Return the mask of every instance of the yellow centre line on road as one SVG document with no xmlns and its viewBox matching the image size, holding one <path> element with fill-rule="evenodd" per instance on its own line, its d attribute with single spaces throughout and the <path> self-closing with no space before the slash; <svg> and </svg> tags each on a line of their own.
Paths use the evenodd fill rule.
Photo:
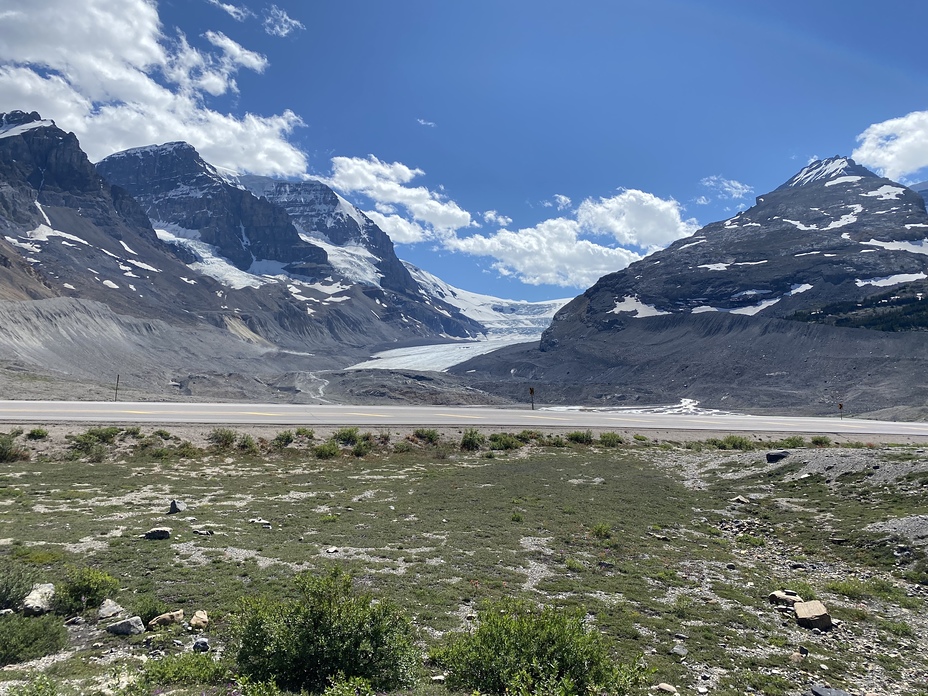
<svg viewBox="0 0 928 696">
<path fill-rule="evenodd" d="M 450 414 L 438 413 L 434 415 L 441 417 L 456 418 L 462 418 L 471 419 L 482 420 L 485 418 L 481 416 L 464 415 L 460 414 Z"/>
<path fill-rule="evenodd" d="M 572 422 L 573 419 L 567 418 L 561 418 L 550 416 L 538 416 L 525 414 L 525 418 L 531 418 L 545 420 L 564 421 L 568 422 Z"/>
<path fill-rule="evenodd" d="M 372 417 L 377 418 L 388 418 L 391 417 L 387 414 L 378 414 L 355 412 L 347 412 L 343 415 L 352 416 Z"/>
<path fill-rule="evenodd" d="M 278 413 L 253 412 L 244 412 L 239 412 L 237 415 L 242 415 L 265 416 L 272 417 L 282 415 Z M 216 412 L 210 415 L 223 415 L 223 412 Z M 229 414 L 231 415 L 235 415 L 237 414 Z"/>
</svg>

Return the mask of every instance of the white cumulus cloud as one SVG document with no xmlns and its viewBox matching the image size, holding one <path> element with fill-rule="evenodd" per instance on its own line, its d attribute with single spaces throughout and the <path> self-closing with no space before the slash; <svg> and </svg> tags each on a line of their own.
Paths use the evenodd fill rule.
<svg viewBox="0 0 928 696">
<path fill-rule="evenodd" d="M 928 111 L 916 111 L 903 116 L 871 125 L 864 132 L 857 136 L 858 147 L 852 152 L 852 158 L 865 166 L 879 170 L 883 176 L 896 180 L 928 166 Z"/>
<path fill-rule="evenodd" d="M 593 234 L 610 234 L 621 245 L 638 247 L 651 252 L 659 249 L 682 237 L 689 236 L 698 229 L 698 223 L 693 219 L 683 220 L 679 203 L 672 199 L 662 199 L 652 194 L 634 189 L 626 189 L 611 198 L 585 199 L 577 209 L 577 219 L 584 230 Z"/>
<path fill-rule="evenodd" d="M 238 91 L 234 76 L 242 68 L 262 73 L 268 65 L 266 57 L 245 48 L 220 32 L 205 32 L 206 50 L 194 47 L 181 32 L 164 32 L 154 0 L 85 0 L 79 4 L 68 0 L 43 0 L 29 4 L 28 9 L 14 9 L 11 0 L 0 0 L 3 20 L 0 32 L 0 102 L 10 109 L 36 110 L 78 136 L 85 151 L 94 161 L 121 149 L 176 140 L 190 141 L 209 162 L 225 168 L 274 175 L 298 175 L 306 172 L 306 156 L 288 141 L 289 134 L 303 122 L 292 110 L 269 116 L 248 113 L 240 117 L 208 108 L 208 97 Z"/>
<path fill-rule="evenodd" d="M 273 4 L 267 11 L 265 15 L 263 25 L 266 32 L 271 35 L 283 38 L 295 31 L 305 29 L 305 26 L 299 21 L 290 17 L 286 11 Z"/>
<path fill-rule="evenodd" d="M 502 275 L 515 277 L 522 282 L 533 285 L 546 284 L 579 288 L 589 287 L 604 275 L 626 267 L 632 262 L 641 258 L 640 254 L 621 248 L 612 248 L 596 244 L 580 237 L 581 227 L 576 220 L 564 218 L 552 218 L 532 227 L 515 231 L 503 230 L 491 235 L 477 234 L 465 237 L 452 237 L 444 241 L 444 248 L 476 256 L 492 257 L 492 267 Z"/>
<path fill-rule="evenodd" d="M 396 207 L 401 205 L 411 219 L 432 237 L 439 237 L 458 229 L 470 226 L 473 222 L 470 214 L 447 196 L 422 186 L 408 186 L 412 180 L 424 174 L 423 170 L 410 168 L 400 162 L 386 163 L 371 155 L 367 158 L 349 157 L 332 157 L 333 172 L 327 183 L 345 193 L 360 193 L 368 197 L 376 204 Z"/>
<path fill-rule="evenodd" d="M 483 213 L 483 219 L 488 224 L 500 227 L 508 227 L 512 222 L 512 218 L 498 213 L 496 210 L 488 210 Z"/>
</svg>

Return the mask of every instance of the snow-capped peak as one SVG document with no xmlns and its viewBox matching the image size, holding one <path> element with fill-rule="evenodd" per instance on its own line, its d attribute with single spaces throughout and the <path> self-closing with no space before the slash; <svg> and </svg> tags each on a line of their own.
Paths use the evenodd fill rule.
<svg viewBox="0 0 928 696">
<path fill-rule="evenodd" d="M 865 176 L 877 176 L 871 172 L 857 164 L 850 158 L 838 156 L 822 160 L 817 160 L 809 164 L 784 185 L 788 187 L 804 186 L 818 181 L 829 180 L 848 175 Z"/>
<path fill-rule="evenodd" d="M 0 113 L 0 138 L 11 137 L 35 128 L 55 126 L 54 121 L 42 119 L 37 112 L 12 111 L 8 113 Z"/>
</svg>

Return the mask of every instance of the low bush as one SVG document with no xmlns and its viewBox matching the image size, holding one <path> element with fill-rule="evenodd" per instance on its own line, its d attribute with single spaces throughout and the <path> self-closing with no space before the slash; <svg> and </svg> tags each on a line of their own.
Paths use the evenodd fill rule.
<svg viewBox="0 0 928 696">
<path fill-rule="evenodd" d="M 32 440 L 40 440 L 44 439 L 48 437 L 48 433 L 47 429 L 43 428 L 32 428 L 26 435 L 27 439 Z"/>
<path fill-rule="evenodd" d="M 317 459 L 331 459 L 339 456 L 341 451 L 337 442 L 333 441 L 329 441 L 316 446 L 313 451 L 314 455 Z"/>
<path fill-rule="evenodd" d="M 343 445 L 350 446 L 356 445 L 360 437 L 359 430 L 356 426 L 349 428 L 342 428 L 338 430 L 333 434 L 332 439 L 336 442 Z"/>
<path fill-rule="evenodd" d="M 830 437 L 823 435 L 816 435 L 811 437 L 811 444 L 815 447 L 829 447 L 832 441 L 831 441 Z"/>
<path fill-rule="evenodd" d="M 0 666 L 22 662 L 58 652 L 68 645 L 68 634 L 59 616 L 51 614 L 39 617 L 27 617 L 17 614 L 0 616 Z"/>
<path fill-rule="evenodd" d="M 601 433 L 599 439 L 599 443 L 604 447 L 614 448 L 624 443 L 624 439 L 619 434 L 612 432 Z"/>
<path fill-rule="evenodd" d="M 216 449 L 221 451 L 231 449 L 238 439 L 237 433 L 233 430 L 228 428 L 215 428 L 207 435 L 207 441 Z"/>
<path fill-rule="evenodd" d="M 591 529 L 591 532 L 594 537 L 601 540 L 605 540 L 611 538 L 612 534 L 612 529 L 609 524 L 603 522 L 595 524 Z"/>
<path fill-rule="evenodd" d="M 29 451 L 17 444 L 13 436 L 5 434 L 0 435 L 0 462 L 14 462 L 29 459 Z"/>
<path fill-rule="evenodd" d="M 0 609 L 16 609 L 29 592 L 38 579 L 37 573 L 34 569 L 5 557 L 0 565 Z"/>
<path fill-rule="evenodd" d="M 463 433 L 460 444 L 460 449 L 464 451 L 477 451 L 486 443 L 486 437 L 474 428 L 469 428 Z"/>
<path fill-rule="evenodd" d="M 139 681 L 141 686 L 161 687 L 167 685 L 182 685 L 191 686 L 225 684 L 231 681 L 231 672 L 228 665 L 215 661 L 211 655 L 204 653 L 187 652 L 174 655 L 168 655 L 158 660 L 149 660 L 145 662 Z"/>
<path fill-rule="evenodd" d="M 578 444 L 589 445 L 593 444 L 593 435 L 591 430 L 584 431 L 576 431 L 568 433 L 566 437 L 568 441 Z"/>
<path fill-rule="evenodd" d="M 289 430 L 285 430 L 278 433 L 272 441 L 272 446 L 274 449 L 281 450 L 292 444 L 295 438 L 293 432 Z"/>
<path fill-rule="evenodd" d="M 298 427 L 295 431 L 295 436 L 304 438 L 308 440 L 313 440 L 315 436 L 314 430 L 309 428 L 303 427 Z"/>
<path fill-rule="evenodd" d="M 280 601 L 245 598 L 233 622 L 237 664 L 241 673 L 251 679 L 275 683 L 286 691 L 305 689 L 313 693 L 322 692 L 335 678 L 363 678 L 377 691 L 407 688 L 413 685 L 419 660 L 410 620 L 390 601 L 375 602 L 371 594 L 354 591 L 351 576 L 337 567 L 321 578 L 306 574 L 297 577 L 295 583 L 300 596 L 296 600 Z"/>
<path fill-rule="evenodd" d="M 489 436 L 489 448 L 495 450 L 515 450 L 523 446 L 520 440 L 510 433 L 494 433 Z"/>
<path fill-rule="evenodd" d="M 141 594 L 135 598 L 131 605 L 133 614 L 139 616 L 142 620 L 143 624 L 147 625 L 151 620 L 160 615 L 169 611 L 168 606 L 152 594 Z"/>
<path fill-rule="evenodd" d="M 178 457 L 192 459 L 201 456 L 201 451 L 189 441 L 184 440 L 176 447 L 175 452 Z"/>
<path fill-rule="evenodd" d="M 544 435 L 540 431 L 534 430 L 523 430 L 515 436 L 518 440 L 524 443 L 527 443 L 531 441 L 536 441 L 544 439 Z"/>
<path fill-rule="evenodd" d="M 484 605 L 480 610 L 475 631 L 451 633 L 445 644 L 431 651 L 430 659 L 447 672 L 447 687 L 453 691 L 470 690 L 484 694 L 588 694 L 595 693 L 624 694 L 644 682 L 649 672 L 639 663 L 620 665 L 616 663 L 611 642 L 601 633 L 586 626 L 584 611 L 546 607 L 539 610 L 533 603 L 505 600 Z"/>
<path fill-rule="evenodd" d="M 786 448 L 795 448 L 804 447 L 806 443 L 803 437 L 798 435 L 793 435 L 783 439 L 778 443 L 781 447 Z"/>
<path fill-rule="evenodd" d="M 238 450 L 246 454 L 257 455 L 260 450 L 253 437 L 248 434 L 243 434 L 239 439 L 236 446 L 237 446 Z"/>
<path fill-rule="evenodd" d="M 724 438 L 720 439 L 714 438 L 710 438 L 706 440 L 707 444 L 721 450 L 726 450 L 749 451 L 755 449 L 755 443 L 749 438 L 744 436 L 732 435 L 728 435 Z"/>
<path fill-rule="evenodd" d="M 57 696 L 60 692 L 57 684 L 46 675 L 42 673 L 38 673 L 30 678 L 29 681 L 24 684 L 13 686 L 6 692 L 8 696 Z"/>
<path fill-rule="evenodd" d="M 427 443 L 433 445 L 438 443 L 440 439 L 440 435 L 438 431 L 434 429 L 418 428 L 413 433 L 414 437 Z"/>
<path fill-rule="evenodd" d="M 99 607 L 103 600 L 114 595 L 120 587 L 117 579 L 105 572 L 88 567 L 72 567 L 67 572 L 65 581 L 56 586 L 54 601 L 56 611 L 63 614 L 72 614 L 82 612 L 89 608 Z"/>
<path fill-rule="evenodd" d="M 368 439 L 361 439 L 356 443 L 352 449 L 352 455 L 356 457 L 362 457 L 370 453 L 373 447 L 372 441 Z"/>
</svg>

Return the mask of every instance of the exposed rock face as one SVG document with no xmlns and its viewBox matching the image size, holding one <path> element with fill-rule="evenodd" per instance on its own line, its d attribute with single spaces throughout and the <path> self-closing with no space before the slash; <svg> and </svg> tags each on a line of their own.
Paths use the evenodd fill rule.
<svg viewBox="0 0 928 696">
<path fill-rule="evenodd" d="M 329 187 L 319 181 L 291 182 L 278 181 L 264 177 L 249 176 L 240 178 L 241 183 L 255 193 L 285 210 L 303 237 L 333 246 L 367 250 L 372 257 L 371 261 L 379 277 L 366 278 L 383 288 L 402 293 L 417 293 L 419 288 L 395 253 L 393 242 L 373 221 L 345 200 Z M 345 274 L 351 274 L 351 267 L 347 264 L 338 269 Z M 340 265 L 334 257 L 329 262 Z"/>
<path fill-rule="evenodd" d="M 140 616 L 133 616 L 133 617 L 117 622 L 106 627 L 106 631 L 115 635 L 139 635 L 145 632 L 145 627 Z"/>
<path fill-rule="evenodd" d="M 301 239 L 286 212 L 224 178 L 219 171 L 204 161 L 192 146 L 182 141 L 163 145 L 132 149 L 109 156 L 97 164 L 98 171 L 109 181 L 122 187 L 141 204 L 149 219 L 168 223 L 197 234 L 200 240 L 218 248 L 219 252 L 241 270 L 248 270 L 256 261 L 269 260 L 285 261 L 284 269 L 315 279 L 321 278 L 333 271 L 324 250 Z"/>
</svg>

